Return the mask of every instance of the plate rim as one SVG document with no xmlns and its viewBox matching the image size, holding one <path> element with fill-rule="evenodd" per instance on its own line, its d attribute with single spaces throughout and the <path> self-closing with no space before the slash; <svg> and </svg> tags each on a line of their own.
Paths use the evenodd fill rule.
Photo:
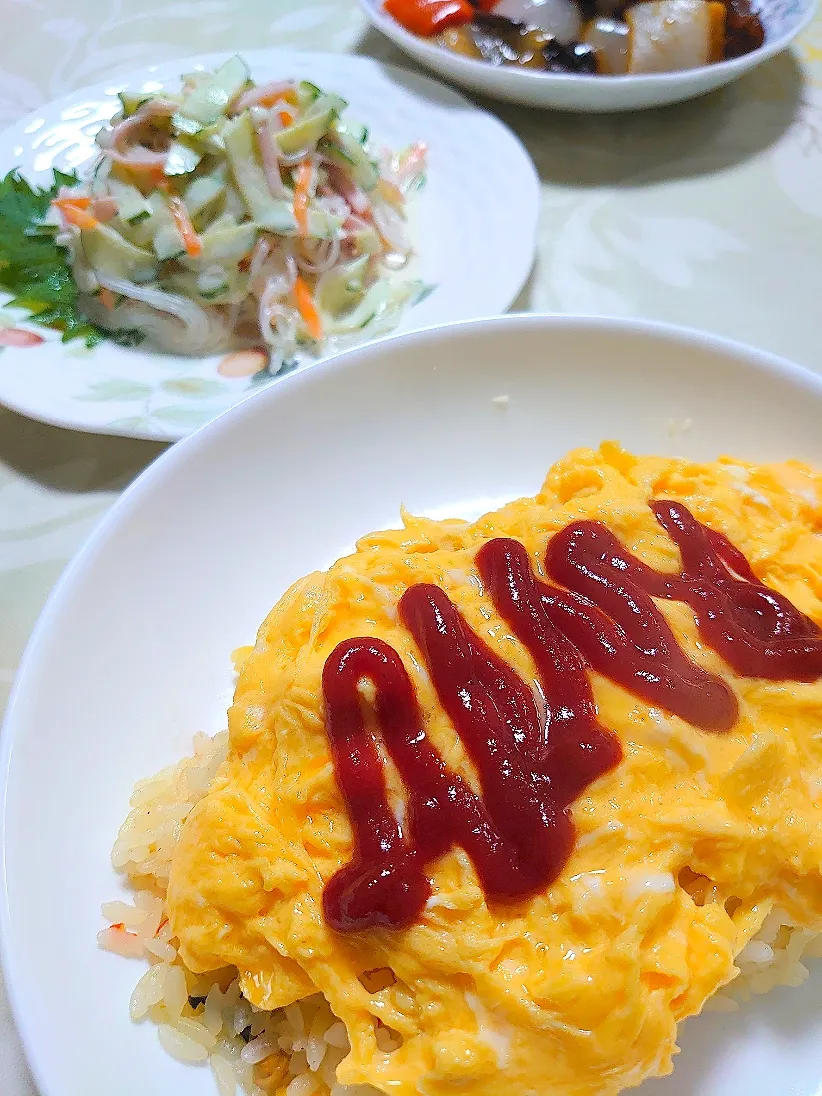
<svg viewBox="0 0 822 1096">
<path fill-rule="evenodd" d="M 26 643 L 17 668 L 0 729 L 0 961 L 11 1011 L 27 1064 L 41 1096 L 62 1096 L 61 1090 L 48 1085 L 39 1061 L 37 1020 L 24 1005 L 26 975 L 13 955 L 10 894 L 6 860 L 8 789 L 15 743 L 28 732 L 17 710 L 24 705 L 30 675 L 36 674 L 41 647 L 47 639 L 52 621 L 60 614 L 64 602 L 71 596 L 76 575 L 94 565 L 110 539 L 135 506 L 185 462 L 195 459 L 198 452 L 237 428 L 248 411 L 249 398 L 230 407 L 158 456 L 116 499 L 66 565 L 49 594 Z M 359 358 L 378 356 L 388 344 L 397 342 L 424 349 L 426 344 L 463 331 L 494 332 L 517 329 L 612 332 L 618 336 L 653 336 L 661 343 L 708 350 L 745 359 L 746 365 L 757 373 L 780 378 L 822 400 L 822 377 L 797 363 L 733 339 L 692 328 L 656 321 L 630 318 L 546 313 L 518 313 L 435 325 L 367 343 L 317 363 L 312 369 L 289 374 L 279 384 L 254 395 L 255 400 L 272 402 L 284 398 L 295 387 L 323 383 L 323 377 L 335 369 L 357 370 Z"/>
<path fill-rule="evenodd" d="M 154 64 L 125 69 L 93 84 L 85 84 L 56 98 L 48 100 L 0 129 L 0 143 L 39 120 L 45 112 L 58 112 L 75 104 L 78 99 L 101 102 L 103 87 L 127 86 L 148 79 L 158 71 L 174 68 L 178 74 L 192 69 L 213 67 L 234 56 L 240 55 L 250 66 L 270 64 L 287 65 L 289 59 L 298 56 L 301 62 L 320 66 L 330 59 L 353 70 L 380 71 L 388 75 L 401 74 L 395 82 L 405 93 L 403 82 L 411 81 L 422 95 L 430 85 L 437 89 L 440 103 L 450 98 L 450 106 L 460 108 L 489 124 L 509 142 L 511 151 L 521 160 L 520 170 L 529 176 L 528 209 L 531 215 L 523 236 L 529 256 L 528 268 L 518 269 L 505 295 L 506 303 L 489 315 L 506 314 L 531 277 L 537 260 L 542 207 L 541 196 L 542 182 L 535 162 L 519 133 L 491 110 L 475 101 L 447 81 L 420 69 L 357 53 L 321 51 L 272 46 L 243 49 L 212 51 L 163 60 Z M 48 410 L 37 415 L 21 401 L 4 397 L 0 398 L 0 405 L 24 417 L 53 427 L 102 436 L 123 437 L 160 443 L 174 443 L 189 436 L 193 431 L 167 424 L 162 432 L 128 427 L 110 427 L 103 424 L 80 425 Z M 309 370 L 330 360 L 336 360 L 344 351 L 305 364 Z M 412 328 L 407 334 L 448 323 L 465 321 L 439 321 Z M 250 389 L 226 410 L 260 393 Z M 21 316 L 18 322 L 37 331 L 42 330 L 26 316 Z M 3 347 L 4 354 L 16 357 L 21 351 L 13 347 Z M 394 336 L 390 332 L 360 345 L 368 345 Z M 64 345 L 56 338 L 46 339 L 56 346 Z M 20 165 L 11 165 L 5 170 L 16 170 Z M 281 377 L 274 382 L 279 385 L 286 377 Z M 6 173 L 0 164 L 0 174 Z"/>
</svg>

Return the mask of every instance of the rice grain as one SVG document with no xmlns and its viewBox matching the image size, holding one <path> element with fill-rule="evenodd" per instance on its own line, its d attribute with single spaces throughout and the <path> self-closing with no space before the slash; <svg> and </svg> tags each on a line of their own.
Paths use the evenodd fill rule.
<svg viewBox="0 0 822 1096">
<path fill-rule="evenodd" d="M 161 1024 L 158 1028 L 158 1034 L 159 1040 L 164 1050 L 179 1061 L 185 1063 L 204 1063 L 208 1057 L 208 1052 L 205 1046 L 168 1024 Z"/>
<path fill-rule="evenodd" d="M 260 1035 L 259 1037 L 249 1042 L 243 1049 L 240 1056 L 243 1061 L 251 1065 L 255 1065 L 276 1052 L 277 1048 L 265 1035 Z"/>
<path fill-rule="evenodd" d="M 327 1043 L 331 1046 L 348 1050 L 350 1046 L 346 1026 L 341 1022 L 337 1020 L 325 1033 L 325 1038 Z"/>
<path fill-rule="evenodd" d="M 184 1008 L 188 1001 L 188 991 L 184 971 L 180 966 L 167 966 L 166 970 L 163 988 L 163 1002 L 170 1017 L 174 1019 L 181 1016 Z"/>
<path fill-rule="evenodd" d="M 134 1021 L 143 1020 L 149 1013 L 152 1008 L 162 1000 L 166 971 L 165 967 L 161 965 L 156 965 L 149 968 L 138 982 L 131 996 L 129 1007 L 130 1018 Z"/>
<path fill-rule="evenodd" d="M 224 1026 L 223 1015 L 223 995 L 218 985 L 214 984 L 210 988 L 205 1000 L 203 1014 L 203 1022 L 207 1029 L 215 1036 L 219 1035 Z"/>
<path fill-rule="evenodd" d="M 286 1089 L 286 1096 L 312 1096 L 319 1086 L 318 1080 L 310 1074 L 303 1073 L 295 1077 L 289 1084 Z"/>
<path fill-rule="evenodd" d="M 232 1061 L 216 1053 L 210 1056 L 209 1063 L 217 1088 L 218 1096 L 236 1096 L 237 1084 L 237 1076 Z"/>
</svg>

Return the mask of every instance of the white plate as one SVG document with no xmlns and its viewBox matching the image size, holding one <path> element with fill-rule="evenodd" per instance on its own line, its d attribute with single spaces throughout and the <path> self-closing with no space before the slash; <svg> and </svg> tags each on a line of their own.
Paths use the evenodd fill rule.
<svg viewBox="0 0 822 1096">
<path fill-rule="evenodd" d="M 687 100 L 724 86 L 786 48 L 812 18 L 817 6 L 817 0 L 754 0 L 754 7 L 759 13 L 766 31 L 766 40 L 762 47 L 745 56 L 686 71 L 611 77 L 543 73 L 508 67 L 502 68 L 456 54 L 409 32 L 383 10 L 383 0 L 358 0 L 368 19 L 398 47 L 424 65 L 457 84 L 477 93 L 538 107 L 581 112 L 616 112 L 657 107 Z"/>
<path fill-rule="evenodd" d="M 428 183 L 416 198 L 412 216 L 418 253 L 415 274 L 436 287 L 428 298 L 405 313 L 398 331 L 505 312 L 528 276 L 533 261 L 539 208 L 539 184 L 533 164 L 518 139 L 496 119 L 434 80 L 364 58 L 261 49 L 243 54 L 258 82 L 280 76 L 310 79 L 349 100 L 351 117 L 368 125 L 376 143 L 399 149 L 420 138 L 429 145 Z M 63 345 L 57 336 L 0 311 L 0 403 L 45 422 L 85 431 L 166 440 L 176 440 L 262 387 L 259 379 L 224 377 L 218 370 L 222 357 L 194 359 L 102 344 L 90 353 L 78 342 Z M 0 174 L 17 167 L 28 180 L 51 184 L 51 166 L 78 169 L 94 154 L 93 136 L 118 108 L 117 91 L 179 85 L 180 74 L 198 68 L 213 69 L 230 54 L 210 54 L 168 63 L 74 93 L 23 119 L 0 136 Z M 37 346 L 2 349 L 9 338 L 2 325 L 44 333 L 47 341 Z"/>
<path fill-rule="evenodd" d="M 129 1023 L 126 1004 L 142 966 L 96 950 L 100 903 L 121 891 L 109 864 L 109 852 L 134 781 L 181 757 L 196 729 L 220 730 L 231 687 L 229 652 L 254 638 L 256 628 L 287 585 L 311 568 L 327 566 L 365 531 L 397 523 L 400 502 L 419 512 L 469 516 L 508 498 L 536 491 L 552 461 L 571 447 L 616 437 L 635 450 L 710 459 L 725 451 L 754 461 L 797 457 L 822 465 L 822 379 L 743 347 L 687 332 L 630 322 L 536 317 L 510 317 L 411 335 L 362 348 L 294 376 L 230 412 L 159 459 L 122 498 L 63 577 L 38 624 L 19 673 L 2 735 L 4 898 L 0 903 L 3 955 L 12 1001 L 41 1096 L 214 1096 L 207 1072 L 178 1065 L 162 1052 L 153 1028 Z M 675 1077 L 640 1090 L 650 1096 L 812 1096 L 822 1080 L 822 1014 L 819 971 L 803 989 L 776 992 L 733 1017 L 711 1015 L 686 1024 Z M 491 401 L 509 395 L 507 407 Z"/>
</svg>

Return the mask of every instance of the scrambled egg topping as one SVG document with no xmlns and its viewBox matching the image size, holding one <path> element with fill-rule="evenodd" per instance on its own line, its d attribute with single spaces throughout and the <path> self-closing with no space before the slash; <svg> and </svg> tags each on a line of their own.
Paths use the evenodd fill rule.
<svg viewBox="0 0 822 1096">
<path fill-rule="evenodd" d="M 229 719 L 230 754 L 212 789 L 187 820 L 175 855 L 167 903 L 183 957 L 195 972 L 237 966 L 245 995 L 259 1008 L 274 1009 L 321 990 L 348 1028 L 352 1050 L 338 1072 L 342 1084 L 366 1083 L 391 1096 L 490 1096 L 504 1090 L 511 1096 L 609 1096 L 671 1069 L 678 1024 L 737 973 L 733 960 L 775 907 L 803 926 L 822 930 L 822 682 L 799 684 L 739 678 L 697 636 L 692 611 L 679 602 L 657 602 L 690 658 L 729 681 L 741 703 L 738 724 L 726 735 L 706 734 L 646 704 L 598 675 L 591 675 L 601 721 L 621 738 L 625 758 L 573 805 L 577 844 L 563 875 L 545 892 L 513 906 L 488 906 L 465 853 L 457 848 L 429 867 L 434 890 L 421 920 L 408 930 L 337 935 L 323 922 L 323 884 L 352 857 L 352 831 L 335 779 L 323 718 L 321 672 L 336 643 L 358 635 L 379 636 L 399 651 L 417 689 L 429 736 L 451 766 L 477 788 L 475 772 L 435 696 L 411 637 L 397 619 L 396 604 L 408 585 L 430 581 L 444 588 L 471 626 L 529 682 L 536 676 L 529 656 L 496 615 L 473 567 L 476 550 L 490 537 L 515 537 L 540 564 L 550 535 L 576 519 L 603 520 L 632 552 L 658 570 L 680 571 L 679 554 L 648 508 L 650 498 L 681 499 L 702 522 L 722 532 L 745 553 L 757 575 L 817 622 L 822 622 L 822 477 L 798 464 L 756 467 L 729 460 L 703 465 L 675 459 L 635 458 L 609 442 L 597 451 L 578 450 L 554 465 L 537 497 L 519 500 L 473 523 L 406 518 L 404 528 L 365 536 L 354 554 L 296 583 L 271 612 L 244 663 Z M 402 1045 L 389 1054 L 379 1049 L 376 1031 L 381 1024 L 399 1035 Z M 402 811 L 402 786 L 388 765 L 392 802 Z"/>
</svg>

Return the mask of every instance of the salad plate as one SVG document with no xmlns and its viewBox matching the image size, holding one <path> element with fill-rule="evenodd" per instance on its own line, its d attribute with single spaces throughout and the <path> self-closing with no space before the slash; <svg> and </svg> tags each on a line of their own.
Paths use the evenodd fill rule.
<svg viewBox="0 0 822 1096">
<path fill-rule="evenodd" d="M 374 147 L 398 150 L 421 143 L 427 147 L 424 183 L 409 200 L 408 229 L 414 255 L 410 265 L 421 290 L 400 316 L 397 332 L 506 311 L 518 293 L 533 262 L 539 203 L 539 183 L 533 164 L 518 139 L 499 121 L 432 79 L 363 58 L 261 49 L 242 54 L 254 81 L 261 85 L 285 79 L 310 82 L 347 102 L 346 114 L 367 126 Z M 318 359 L 303 353 L 278 371 L 263 351 L 252 346 L 229 353 L 184 354 L 159 352 L 144 342 L 132 347 L 104 339 L 90 348 L 82 338 L 64 342 L 59 332 L 36 324 L 19 308 L 0 308 L 0 404 L 50 424 L 85 431 L 174 442 L 281 376 L 290 367 L 302 367 Z M 83 176 L 99 151 L 94 138 L 121 108 L 120 93 L 133 99 L 179 90 L 183 73 L 213 71 L 230 59 L 230 54 L 210 54 L 153 66 L 126 77 L 79 90 L 36 111 L 0 135 L 0 166 L 3 176 L 15 171 L 34 186 L 51 187 L 54 169 Z"/>
</svg>

